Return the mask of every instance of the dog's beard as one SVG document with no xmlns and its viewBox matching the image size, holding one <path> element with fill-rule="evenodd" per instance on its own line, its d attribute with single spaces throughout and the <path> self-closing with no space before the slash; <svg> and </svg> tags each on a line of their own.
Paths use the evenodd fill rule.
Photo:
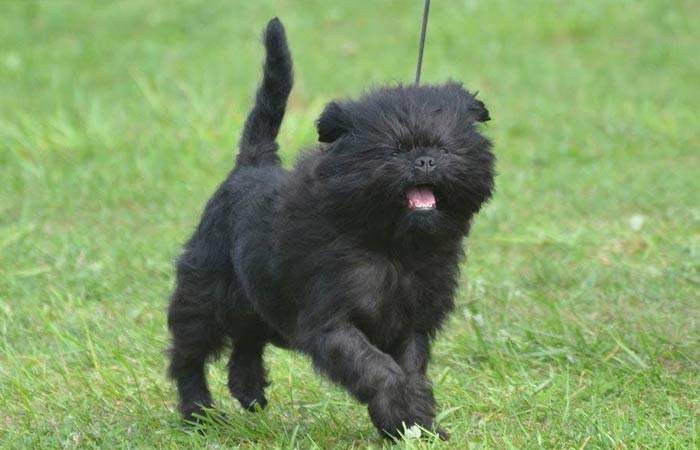
<svg viewBox="0 0 700 450">
<path fill-rule="evenodd" d="M 419 239 L 424 240 L 455 238 L 461 238 L 467 230 L 468 214 L 453 206 L 455 202 L 448 201 L 451 190 L 449 185 L 444 185 L 436 178 L 430 182 L 413 176 L 410 171 L 391 170 L 384 167 L 373 167 L 368 170 L 353 170 L 347 165 L 335 162 L 333 166 L 343 168 L 326 177 L 321 178 L 327 201 L 323 202 L 323 213 L 334 221 L 340 230 L 349 231 L 354 230 L 376 241 L 399 241 Z"/>
<path fill-rule="evenodd" d="M 446 203 L 439 193 L 438 188 L 432 184 L 421 184 L 410 187 L 406 192 L 406 204 L 395 227 L 395 237 L 404 238 L 415 233 L 421 237 L 432 236 L 439 236 L 444 237 L 448 235 L 460 236 L 463 228 L 459 224 L 457 218 L 445 209 Z"/>
<path fill-rule="evenodd" d="M 390 181 L 386 178 L 348 190 L 350 185 L 336 178 L 331 184 L 334 188 L 334 201 L 327 205 L 325 212 L 334 217 L 343 230 L 358 229 L 367 233 L 371 238 L 386 241 L 402 241 L 418 239 L 449 238 L 459 238 L 464 235 L 467 224 L 465 218 L 446 209 L 448 203 L 441 192 L 439 186 L 424 184 L 415 185 L 399 180 Z"/>
<path fill-rule="evenodd" d="M 440 239 L 461 238 L 466 230 L 467 223 L 459 218 L 456 217 L 448 211 L 442 210 L 436 206 L 431 208 L 407 208 L 392 227 L 393 235 L 394 240 L 419 239 L 425 240 Z"/>
</svg>

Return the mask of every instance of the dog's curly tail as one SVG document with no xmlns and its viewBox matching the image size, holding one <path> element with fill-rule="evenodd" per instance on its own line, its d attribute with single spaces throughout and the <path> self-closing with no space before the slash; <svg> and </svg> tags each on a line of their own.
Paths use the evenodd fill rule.
<svg viewBox="0 0 700 450">
<path fill-rule="evenodd" d="M 278 18 L 273 18 L 268 24 L 263 36 L 264 43 L 266 50 L 266 57 L 263 69 L 263 79 L 257 90 L 255 104 L 245 123 L 243 133 L 239 143 L 240 152 L 237 157 L 236 167 L 246 166 L 279 165 L 278 146 L 276 139 L 285 111 L 287 99 L 291 90 L 293 82 L 292 59 L 288 46 L 284 28 Z"/>
</svg>

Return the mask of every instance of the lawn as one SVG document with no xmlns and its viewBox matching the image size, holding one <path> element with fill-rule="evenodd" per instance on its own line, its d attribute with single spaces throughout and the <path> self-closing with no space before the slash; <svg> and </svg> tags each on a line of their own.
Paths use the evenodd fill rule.
<svg viewBox="0 0 700 450">
<path fill-rule="evenodd" d="M 232 166 L 240 127 L 252 102 L 262 56 L 258 34 L 270 16 L 280 16 L 287 28 L 296 66 L 296 83 L 280 137 L 285 165 L 292 166 L 298 149 L 315 144 L 314 121 L 327 100 L 356 95 L 369 86 L 413 79 L 421 11 L 421 1 L 113 1 L 4 1 L 0 18 L 0 447 L 5 448 L 212 448 L 278 449 L 382 448 L 363 406 L 314 372 L 306 358 L 270 347 L 265 354 L 271 377 L 270 407 L 259 416 L 242 412 L 226 392 L 223 360 L 210 367 L 211 388 L 229 423 L 198 434 L 178 421 L 174 388 L 166 376 L 166 302 L 173 283 L 173 260 L 196 223 L 205 201 Z M 498 157 L 497 194 L 477 218 L 469 241 L 456 310 L 436 342 L 431 370 L 442 424 L 453 436 L 449 443 L 407 440 L 396 448 L 495 449 L 700 448 L 700 57 L 700 3 L 693 1 L 436 1 L 432 4 L 423 75 L 424 83 L 458 79 L 479 92 L 494 118 L 486 127 Z"/>
</svg>

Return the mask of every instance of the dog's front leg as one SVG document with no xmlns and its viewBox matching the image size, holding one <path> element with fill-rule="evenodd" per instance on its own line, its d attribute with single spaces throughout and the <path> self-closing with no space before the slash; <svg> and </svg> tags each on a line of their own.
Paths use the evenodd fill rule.
<svg viewBox="0 0 700 450">
<path fill-rule="evenodd" d="M 392 355 L 407 376 L 406 388 L 413 399 L 412 406 L 414 417 L 418 418 L 418 423 L 434 431 L 444 440 L 448 440 L 448 434 L 435 426 L 433 422 L 435 415 L 435 401 L 432 390 L 431 384 L 427 377 L 427 368 L 430 357 L 430 339 L 427 333 L 413 332 L 397 348 Z"/>
<path fill-rule="evenodd" d="M 416 414 L 414 404 L 418 399 L 413 398 L 414 391 L 407 388 L 408 379 L 404 371 L 392 357 L 373 346 L 362 332 L 349 323 L 318 331 L 311 335 L 304 346 L 318 368 L 327 374 L 332 380 L 348 389 L 357 399 L 367 404 L 372 422 L 383 436 L 394 435 L 403 430 L 404 425 L 408 427 L 415 424 L 430 428 L 432 422 L 423 422 L 424 416 Z"/>
</svg>

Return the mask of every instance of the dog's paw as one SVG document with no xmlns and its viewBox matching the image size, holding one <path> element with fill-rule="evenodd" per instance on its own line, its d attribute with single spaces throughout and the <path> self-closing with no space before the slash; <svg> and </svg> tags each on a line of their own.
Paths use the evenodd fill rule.
<svg viewBox="0 0 700 450">
<path fill-rule="evenodd" d="M 449 441 L 449 434 L 439 427 L 426 427 L 415 424 L 408 426 L 402 423 L 402 427 L 391 431 L 385 429 L 379 430 L 379 435 L 383 438 L 392 441 L 396 443 L 402 440 L 413 440 L 432 441 L 438 439 L 441 441 Z M 426 430 L 432 430 L 427 432 Z"/>
<path fill-rule="evenodd" d="M 408 437 L 419 434 L 421 429 L 417 425 L 426 429 L 432 429 L 432 416 L 423 416 L 421 408 L 416 408 L 415 403 L 417 399 L 411 395 L 411 391 L 405 384 L 394 389 L 387 389 L 377 392 L 368 404 L 368 412 L 373 423 L 382 437 L 395 440 L 403 436 Z"/>
<path fill-rule="evenodd" d="M 213 404 L 203 408 L 200 404 L 195 404 L 181 409 L 182 418 L 185 424 L 191 426 L 196 427 L 196 431 L 201 434 L 205 433 L 208 426 L 226 425 L 227 421 L 227 417 L 225 413 L 217 409 L 214 409 Z"/>
<path fill-rule="evenodd" d="M 442 441 L 449 441 L 449 434 L 442 429 L 438 427 L 433 427 L 429 433 L 424 431 L 429 429 L 417 426 L 419 425 L 413 425 L 410 427 L 406 428 L 404 432 L 402 433 L 405 439 L 413 439 L 432 440 L 436 438 L 440 439 Z"/>
<path fill-rule="evenodd" d="M 256 412 L 264 410 L 267 405 L 267 400 L 263 394 L 262 394 L 250 399 L 239 399 L 241 406 L 245 409 L 250 412 Z"/>
<path fill-rule="evenodd" d="M 199 403 L 192 403 L 187 405 L 183 405 L 180 409 L 181 415 L 183 419 L 186 423 L 193 424 L 201 424 L 206 420 L 204 420 L 208 415 L 207 410 L 213 406 L 210 404 L 203 406 Z"/>
<path fill-rule="evenodd" d="M 434 433 L 439 437 L 441 441 L 449 441 L 450 437 L 448 433 L 443 429 L 439 427 L 434 428 Z"/>
</svg>

